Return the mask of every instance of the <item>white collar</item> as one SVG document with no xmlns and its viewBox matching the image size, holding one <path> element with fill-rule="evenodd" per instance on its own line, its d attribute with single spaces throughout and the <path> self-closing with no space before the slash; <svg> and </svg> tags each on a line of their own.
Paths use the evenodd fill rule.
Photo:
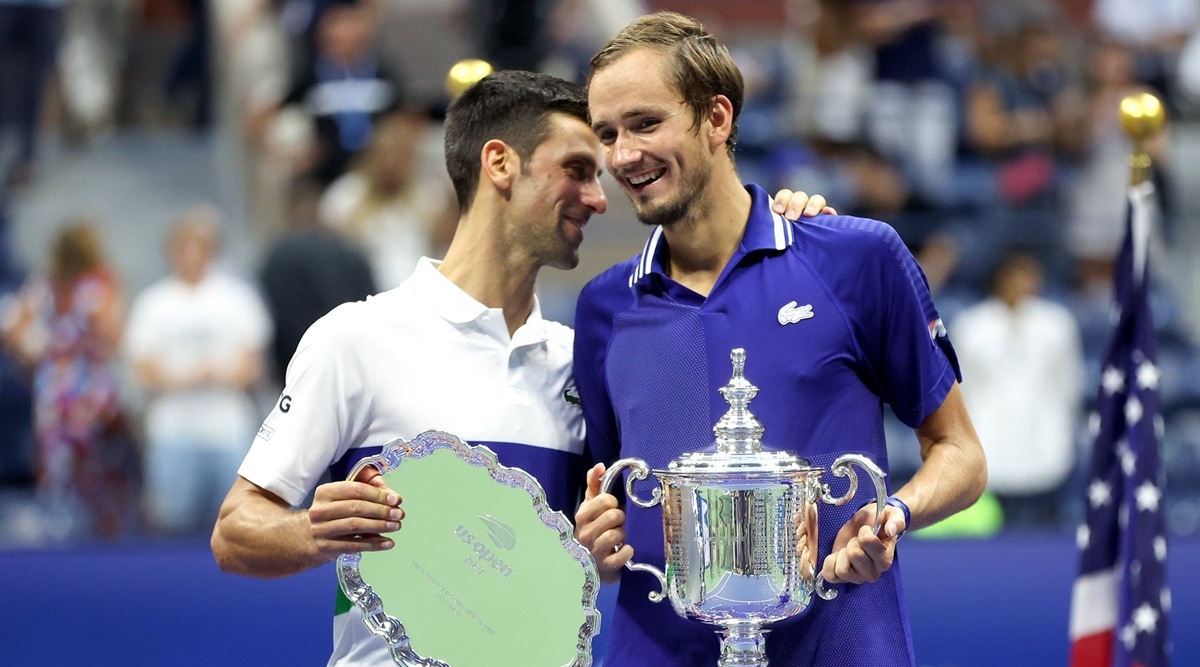
<svg viewBox="0 0 1200 667">
<path fill-rule="evenodd" d="M 473 298 L 438 270 L 442 261 L 423 256 L 418 262 L 413 273 L 406 282 L 418 297 L 423 301 L 438 315 L 449 322 L 458 325 L 468 324 L 486 319 L 498 318 L 503 322 L 503 311 L 498 308 L 489 308 Z M 531 311 L 526 321 L 518 330 L 528 327 L 530 331 L 537 331 L 539 340 L 545 337 L 539 301 L 535 294 Z"/>
</svg>

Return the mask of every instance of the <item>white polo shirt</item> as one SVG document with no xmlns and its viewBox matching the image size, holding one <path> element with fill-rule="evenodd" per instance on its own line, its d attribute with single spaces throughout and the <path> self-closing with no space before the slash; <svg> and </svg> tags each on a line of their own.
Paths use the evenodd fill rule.
<svg viewBox="0 0 1200 667">
<path fill-rule="evenodd" d="M 502 311 L 479 304 L 437 271 L 437 262 L 423 257 L 411 277 L 398 287 L 363 301 L 339 306 L 308 329 L 288 367 L 283 394 L 262 425 L 238 474 L 298 506 L 329 470 L 335 480 L 344 478 L 359 459 L 378 453 L 383 444 L 398 437 L 410 439 L 427 430 L 448 431 L 472 445 L 486 444 L 497 453 L 501 464 L 526 470 L 541 482 L 551 506 L 571 515 L 582 481 L 583 419 L 571 373 L 573 334 L 569 327 L 542 319 L 537 301 L 527 322 L 510 337 Z M 355 609 L 340 594 L 331 665 L 393 665 L 384 641 L 370 634 Z"/>
</svg>

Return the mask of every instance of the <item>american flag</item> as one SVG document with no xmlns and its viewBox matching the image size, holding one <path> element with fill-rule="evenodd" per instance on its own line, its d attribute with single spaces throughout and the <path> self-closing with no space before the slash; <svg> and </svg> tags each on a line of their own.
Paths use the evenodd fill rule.
<svg viewBox="0 0 1200 667">
<path fill-rule="evenodd" d="M 1166 577 L 1167 537 L 1164 516 L 1164 474 L 1158 448 L 1163 429 L 1158 391 L 1159 378 L 1154 327 L 1148 296 L 1150 277 L 1147 246 L 1157 210 L 1153 185 L 1148 182 L 1130 188 L 1125 240 L 1115 268 L 1117 322 L 1103 362 L 1095 412 L 1088 423 L 1093 440 L 1092 458 L 1085 491 L 1086 519 L 1076 535 L 1080 554 L 1079 574 L 1073 588 L 1070 619 L 1071 667 L 1166 667 L 1169 663 L 1168 619 L 1171 603 Z"/>
</svg>

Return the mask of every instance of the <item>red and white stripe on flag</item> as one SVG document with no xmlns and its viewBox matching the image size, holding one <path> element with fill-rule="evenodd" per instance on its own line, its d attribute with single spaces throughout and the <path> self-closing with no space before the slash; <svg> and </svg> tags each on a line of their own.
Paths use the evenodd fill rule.
<svg viewBox="0 0 1200 667">
<path fill-rule="evenodd" d="M 1112 665 L 1113 630 L 1117 624 L 1117 594 L 1118 578 L 1115 569 L 1107 569 L 1079 576 L 1073 586 L 1071 606 L 1070 635 L 1072 642 L 1072 665 L 1080 667 L 1086 665 Z"/>
</svg>

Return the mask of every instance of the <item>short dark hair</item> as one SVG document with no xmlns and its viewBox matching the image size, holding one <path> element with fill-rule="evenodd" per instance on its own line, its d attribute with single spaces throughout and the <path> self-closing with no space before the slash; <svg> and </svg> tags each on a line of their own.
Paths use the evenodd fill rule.
<svg viewBox="0 0 1200 667">
<path fill-rule="evenodd" d="M 448 110 L 444 127 L 446 167 L 454 187 L 460 211 L 466 211 L 479 186 L 480 156 L 483 145 L 494 138 L 512 147 L 524 161 L 547 137 L 550 130 L 548 120 L 551 113 L 565 113 L 587 122 L 587 106 L 585 92 L 581 86 L 549 75 L 516 70 L 504 70 L 490 74 L 474 84 L 453 101 Z"/>
</svg>

